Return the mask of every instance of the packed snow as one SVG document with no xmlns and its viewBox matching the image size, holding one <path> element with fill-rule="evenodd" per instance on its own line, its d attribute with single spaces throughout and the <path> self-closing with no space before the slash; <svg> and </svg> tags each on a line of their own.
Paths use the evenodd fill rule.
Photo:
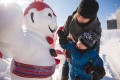
<svg viewBox="0 0 120 80">
<path fill-rule="evenodd" d="M 101 40 L 100 55 L 101 57 L 104 61 L 104 66 L 106 71 L 106 75 L 105 76 L 102 80 L 120 80 L 120 64 L 119 59 L 120 61 L 120 30 L 103 30 Z M 11 80 L 9 75 L 9 71 L 11 70 L 9 70 L 11 58 L 6 57 L 8 56 L 3 56 L 3 59 L 0 59 L 0 80 Z M 52 75 L 53 79 L 54 80 L 60 80 L 61 78 L 62 67 L 65 59 L 64 55 L 58 55 L 57 59 L 58 57 L 61 61 L 61 63 L 60 64 L 56 66 L 56 70 L 53 76 Z M 58 49 L 63 50 L 60 47 L 59 43 L 58 45 L 58 41 L 57 39 L 55 48 Z"/>
</svg>

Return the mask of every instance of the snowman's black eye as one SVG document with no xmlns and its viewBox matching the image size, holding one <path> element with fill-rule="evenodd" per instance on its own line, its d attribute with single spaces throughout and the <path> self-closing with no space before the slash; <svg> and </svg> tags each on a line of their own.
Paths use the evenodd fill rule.
<svg viewBox="0 0 120 80">
<path fill-rule="evenodd" d="M 47 16 L 52 17 L 52 14 L 50 13 L 47 14 L 49 15 Z"/>
<path fill-rule="evenodd" d="M 31 14 L 31 19 L 34 24 L 34 18 L 33 20 L 34 14 L 32 11 L 31 13 L 30 16 Z"/>
</svg>

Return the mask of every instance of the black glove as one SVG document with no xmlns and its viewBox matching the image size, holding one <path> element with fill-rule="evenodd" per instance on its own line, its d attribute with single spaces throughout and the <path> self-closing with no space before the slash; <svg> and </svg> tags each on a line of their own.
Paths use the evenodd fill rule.
<svg viewBox="0 0 120 80">
<path fill-rule="evenodd" d="M 92 62 L 91 61 L 90 59 L 88 63 L 85 67 L 84 70 L 86 74 L 87 74 L 91 73 L 94 69 L 94 66 Z"/>
<path fill-rule="evenodd" d="M 95 67 L 94 70 L 95 71 L 91 74 L 93 75 L 91 80 L 98 80 L 102 79 L 105 75 L 106 73 L 104 67 Z"/>
<path fill-rule="evenodd" d="M 67 61 L 69 62 L 71 58 L 71 52 L 69 51 L 63 50 L 64 55 Z"/>
<path fill-rule="evenodd" d="M 93 72 L 92 75 L 92 79 L 90 80 L 100 80 L 100 79 L 97 73 Z"/>
<path fill-rule="evenodd" d="M 67 37 L 68 36 L 65 36 L 64 32 L 62 30 L 58 30 L 59 42 L 60 45 L 63 45 L 67 43 L 68 42 Z"/>
</svg>

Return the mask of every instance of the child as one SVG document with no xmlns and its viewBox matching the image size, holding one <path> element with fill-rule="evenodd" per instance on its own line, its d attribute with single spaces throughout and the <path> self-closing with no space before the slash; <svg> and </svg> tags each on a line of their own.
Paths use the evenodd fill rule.
<svg viewBox="0 0 120 80">
<path fill-rule="evenodd" d="M 72 15 L 69 16 L 64 26 L 64 32 L 65 36 L 67 36 L 71 38 L 69 35 L 69 34 L 72 35 L 73 38 L 76 43 L 78 39 L 78 36 L 84 32 L 91 30 L 98 34 L 100 38 L 101 36 L 101 30 L 102 32 L 101 27 L 99 20 L 97 16 L 98 8 L 99 10 L 99 5 L 97 1 L 95 0 L 81 0 L 81 2 L 76 11 L 74 11 Z M 62 73 L 62 80 L 68 80 L 68 75 L 69 69 L 67 61 L 66 60 L 63 66 Z M 100 39 L 99 37 L 99 39 L 96 43 L 92 48 L 93 50 L 95 46 L 96 47 L 97 47 L 96 51 L 98 52 L 96 53 L 99 53 Z M 68 53 L 68 51 L 65 52 Z"/>
<path fill-rule="evenodd" d="M 72 41 L 68 41 L 66 36 L 65 36 L 63 31 L 62 30 L 58 30 L 59 41 L 62 48 L 68 50 L 66 51 L 70 51 L 71 55 L 69 63 L 70 74 L 71 80 L 99 80 L 103 78 L 105 74 L 105 70 L 103 66 L 103 62 L 99 55 L 98 54 L 96 50 L 96 48 L 92 49 L 91 49 L 99 39 L 98 35 L 94 32 L 93 31 L 89 31 L 85 32 L 78 37 L 78 39 L 77 43 L 76 43 Z"/>
</svg>

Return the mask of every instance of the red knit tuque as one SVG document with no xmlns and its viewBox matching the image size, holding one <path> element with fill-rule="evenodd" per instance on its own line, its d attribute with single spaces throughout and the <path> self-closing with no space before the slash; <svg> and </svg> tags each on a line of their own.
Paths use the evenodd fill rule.
<svg viewBox="0 0 120 80">
<path fill-rule="evenodd" d="M 27 7 L 24 13 L 24 16 L 27 15 L 30 10 L 30 9 L 34 9 L 34 8 L 38 11 L 40 11 L 46 8 L 49 8 L 53 11 L 47 4 L 43 2 L 37 1 L 32 3 L 28 6 L 30 7 Z M 54 12 L 53 13 L 53 15 L 56 16 Z"/>
</svg>

